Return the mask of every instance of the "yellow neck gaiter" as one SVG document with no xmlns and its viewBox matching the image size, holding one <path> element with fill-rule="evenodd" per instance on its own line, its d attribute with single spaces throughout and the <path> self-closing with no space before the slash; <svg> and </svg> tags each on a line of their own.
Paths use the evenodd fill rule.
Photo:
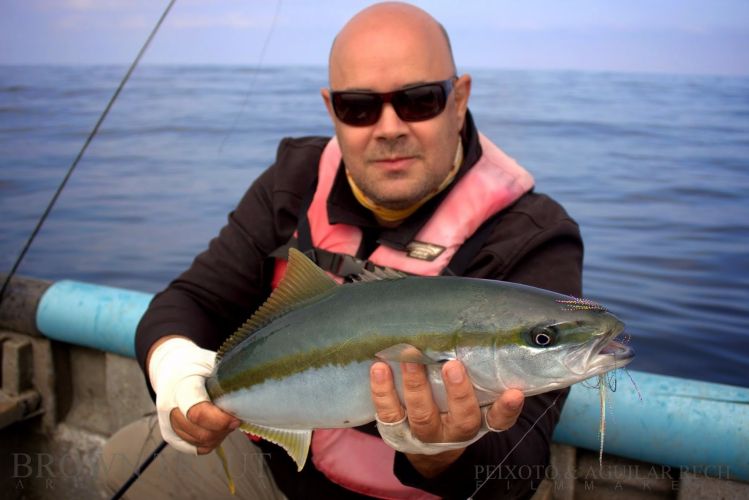
<svg viewBox="0 0 749 500">
<path fill-rule="evenodd" d="M 463 161 L 463 150 L 462 141 L 459 141 L 452 168 L 443 181 L 436 189 L 414 204 L 409 207 L 402 209 L 390 209 L 379 205 L 364 194 L 356 184 L 347 169 L 346 172 L 347 179 L 353 193 L 358 202 L 373 213 L 379 222 L 385 223 L 387 225 L 394 225 L 410 216 L 420 207 L 449 186 L 455 177 Z"/>
</svg>

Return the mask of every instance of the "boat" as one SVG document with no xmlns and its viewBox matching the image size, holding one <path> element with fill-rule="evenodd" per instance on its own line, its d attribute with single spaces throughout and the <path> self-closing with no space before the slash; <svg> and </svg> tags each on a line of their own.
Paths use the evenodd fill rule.
<svg viewBox="0 0 749 500">
<path fill-rule="evenodd" d="M 136 326 L 152 298 L 152 294 L 71 280 L 53 282 L 27 277 L 14 277 L 0 308 L 0 344 L 2 348 L 2 387 L 0 394 L 0 448 L 4 473 L 0 486 L 7 498 L 87 498 L 103 496 L 96 479 L 101 467 L 101 450 L 108 436 L 124 425 L 155 411 L 134 357 L 134 337 Z M 573 386 L 554 435 L 550 468 L 540 472 L 544 478 L 534 496 L 534 500 L 605 498 L 749 498 L 749 388 L 726 385 L 629 370 L 633 383 L 620 376 L 616 391 L 609 394 L 604 453 L 599 464 L 599 426 L 600 404 L 598 390 L 583 382 Z M 497 481 L 539 473 L 530 469 L 477 466 L 476 481 Z"/>
</svg>

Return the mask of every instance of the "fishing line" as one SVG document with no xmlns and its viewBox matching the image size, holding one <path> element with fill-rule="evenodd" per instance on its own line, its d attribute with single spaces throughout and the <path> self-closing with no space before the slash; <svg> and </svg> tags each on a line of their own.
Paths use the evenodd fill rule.
<svg viewBox="0 0 749 500">
<path fill-rule="evenodd" d="M 623 368 L 624 372 L 626 373 L 634 388 L 637 393 L 639 401 L 642 402 L 643 400 L 642 395 L 640 391 L 638 386 L 628 370 L 625 368 Z"/>
<path fill-rule="evenodd" d="M 559 391 L 551 404 L 544 410 L 542 414 L 538 416 L 531 426 L 507 453 L 495 468 L 494 470 L 499 470 L 499 469 L 512 453 L 523 441 L 550 409 L 556 405 L 556 403 L 561 395 Z M 472 500 L 477 493 L 491 478 L 492 474 L 488 474 L 484 480 L 468 498 L 467 500 Z"/>
<path fill-rule="evenodd" d="M 50 213 L 75 169 L 104 121 L 115 102 L 155 36 L 176 0 L 171 0 L 167 6 L 121 81 L 77 155 L 47 206 L 7 276 L 0 291 L 0 304 L 2 304 L 3 298 L 11 280 Z"/>
<path fill-rule="evenodd" d="M 254 90 L 259 74 L 264 62 L 266 52 L 277 22 L 283 1 L 279 0 L 276 3 L 276 7 L 270 28 L 267 34 L 260 52 L 259 60 L 254 71 L 253 77 L 251 81 L 239 110 L 235 116 L 232 125 L 227 133 L 222 140 L 218 150 L 219 153 L 223 152 L 223 149 L 226 142 L 236 128 L 240 117 L 243 115 L 249 101 L 249 99 Z"/>
</svg>

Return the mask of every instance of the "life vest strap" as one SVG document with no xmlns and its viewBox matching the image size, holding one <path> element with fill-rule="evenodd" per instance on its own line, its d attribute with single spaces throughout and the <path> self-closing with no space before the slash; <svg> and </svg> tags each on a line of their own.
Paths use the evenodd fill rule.
<svg viewBox="0 0 749 500">
<path fill-rule="evenodd" d="M 326 271 L 347 280 L 351 280 L 355 277 L 361 275 L 365 270 L 372 272 L 393 270 L 402 273 L 404 272 L 383 266 L 379 266 L 367 260 L 361 259 L 347 254 L 332 252 L 319 248 L 310 248 L 304 249 L 300 248 L 300 239 L 294 236 L 286 244 L 271 252 L 270 256 L 277 259 L 288 260 L 288 248 L 295 248 L 301 251 L 321 268 Z"/>
</svg>

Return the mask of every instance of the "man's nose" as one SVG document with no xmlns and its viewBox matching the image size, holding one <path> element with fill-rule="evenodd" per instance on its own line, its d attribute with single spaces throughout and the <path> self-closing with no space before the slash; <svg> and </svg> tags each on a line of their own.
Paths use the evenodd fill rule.
<svg viewBox="0 0 749 500">
<path fill-rule="evenodd" d="M 407 125 L 397 114 L 391 103 L 384 103 L 381 114 L 378 120 L 375 124 L 375 135 L 384 138 L 392 138 L 401 136 L 407 133 L 408 128 Z"/>
</svg>

